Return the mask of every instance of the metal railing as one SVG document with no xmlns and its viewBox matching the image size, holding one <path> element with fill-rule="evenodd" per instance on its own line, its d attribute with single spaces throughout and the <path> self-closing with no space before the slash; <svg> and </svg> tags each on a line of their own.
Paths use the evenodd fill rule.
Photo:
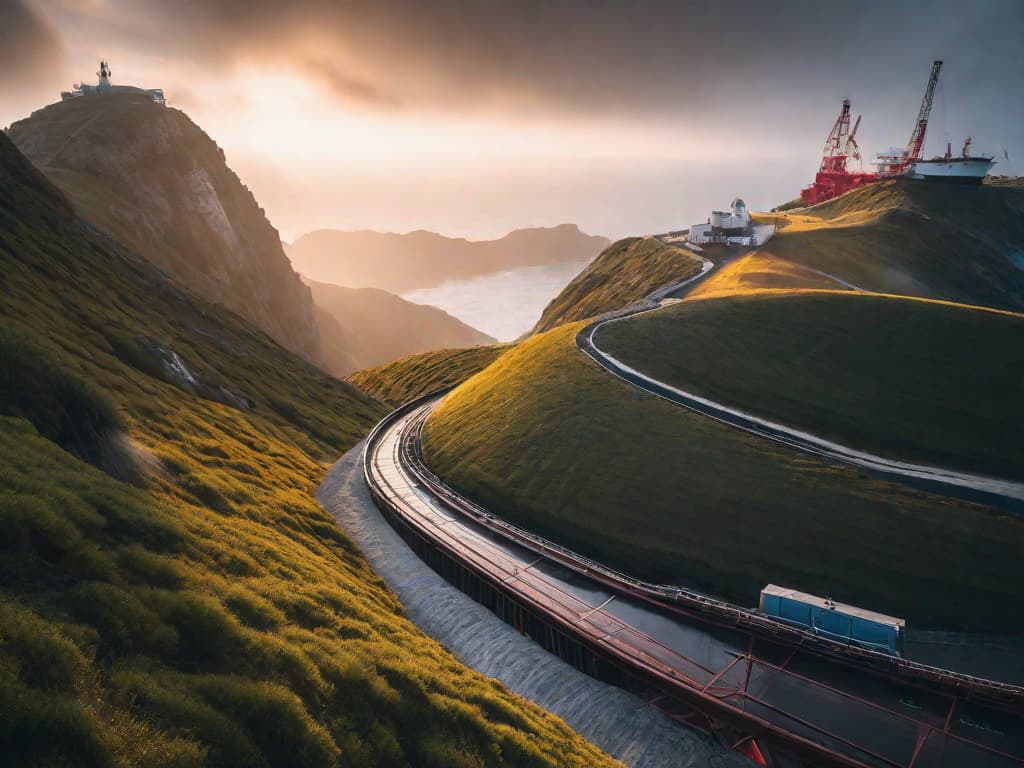
<svg viewBox="0 0 1024 768">
<path fill-rule="evenodd" d="M 509 540 L 585 576 L 597 577 L 627 593 L 644 597 L 668 608 L 702 615 L 770 639 L 859 664 L 866 664 L 876 670 L 929 681 L 951 687 L 962 695 L 979 696 L 991 699 L 998 703 L 1024 704 L 1024 687 L 987 679 L 924 664 L 867 648 L 836 641 L 773 619 L 761 613 L 678 586 L 647 582 L 619 571 L 510 522 L 468 499 L 449 486 L 426 465 L 422 451 L 422 428 L 431 409 L 423 407 L 449 392 L 449 388 L 410 401 L 384 419 L 369 435 L 364 453 L 364 472 L 372 489 L 375 482 L 365 465 L 366 458 L 383 429 L 406 415 L 423 409 L 400 438 L 399 455 L 406 470 L 452 510 L 469 518 Z"/>
</svg>

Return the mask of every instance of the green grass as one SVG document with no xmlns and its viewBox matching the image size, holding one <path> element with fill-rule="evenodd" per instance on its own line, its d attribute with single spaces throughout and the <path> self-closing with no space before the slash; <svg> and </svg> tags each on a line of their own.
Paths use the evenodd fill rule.
<svg viewBox="0 0 1024 768">
<path fill-rule="evenodd" d="M 425 449 L 429 465 L 454 485 L 495 512 L 612 565 L 650 579 L 690 585 L 750 606 L 766 582 L 780 583 L 907 618 L 912 626 L 998 632 L 1024 630 L 1024 618 L 1006 607 L 1021 604 L 1024 591 L 1019 575 L 1020 552 L 1024 550 L 1024 520 L 986 508 L 933 496 L 860 476 L 850 468 L 831 465 L 732 429 L 641 392 L 610 376 L 578 351 L 574 342 L 578 322 L 525 341 L 453 392 L 428 420 Z"/>
<path fill-rule="evenodd" d="M 900 294 L 1024 312 L 1024 270 L 1012 262 L 1011 255 L 1024 253 L 1024 189 L 986 185 L 976 187 L 891 181 L 868 186 L 800 213 L 777 215 L 782 230 L 757 253 L 822 270 L 869 291 Z"/>
<path fill-rule="evenodd" d="M 634 237 L 617 241 L 604 250 L 598 258 L 577 275 L 545 309 L 533 332 L 538 333 L 565 323 L 591 317 L 622 307 L 647 295 L 654 290 L 671 282 L 683 280 L 698 273 L 702 264 L 701 259 L 685 249 L 666 245 L 651 237 Z"/>
<path fill-rule="evenodd" d="M 856 293 L 802 292 L 689 301 L 602 327 L 596 341 L 602 349 L 654 378 L 718 401 L 885 457 L 924 462 L 1024 481 L 1024 409 L 1024 316 L 953 305 Z"/>
<path fill-rule="evenodd" d="M 446 349 L 417 354 L 354 373 L 346 379 L 358 388 L 383 402 L 396 407 L 421 395 L 458 384 L 490 365 L 496 359 L 511 348 L 507 343 L 461 349 Z"/>
<path fill-rule="evenodd" d="M 0 133 L 0 334 L 5 386 L 0 406 L 0 739 L 1 763 L 23 766 L 379 766 L 612 765 L 611 761 L 558 720 L 466 667 L 410 623 L 397 600 L 313 496 L 328 462 L 354 444 L 386 408 L 283 350 L 232 314 L 176 289 L 152 268 L 70 218 L 66 203 L 20 160 Z M 116 431 L 137 467 L 130 485 L 61 448 L 55 440 L 102 467 L 104 460 L 61 437 L 64 422 Z M 172 349 L 196 376 L 198 386 L 175 386 L 156 350 Z M 70 403 L 54 422 L 48 404 L 70 392 Z M 246 407 L 230 407 L 224 390 L 246 400 Z"/>
</svg>

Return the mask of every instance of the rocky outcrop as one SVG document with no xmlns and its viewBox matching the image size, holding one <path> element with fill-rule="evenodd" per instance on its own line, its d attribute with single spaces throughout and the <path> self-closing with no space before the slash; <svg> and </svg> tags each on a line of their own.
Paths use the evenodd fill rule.
<svg viewBox="0 0 1024 768">
<path fill-rule="evenodd" d="M 156 104 L 149 97 L 136 94 L 101 94 L 53 104 L 10 126 L 9 136 L 27 157 L 65 193 L 82 217 L 160 267 L 165 273 L 206 299 L 219 302 L 256 325 L 284 347 L 320 364 L 324 358 L 310 291 L 291 267 L 278 235 L 253 196 L 227 164 L 222 149 L 181 111 Z"/>
</svg>

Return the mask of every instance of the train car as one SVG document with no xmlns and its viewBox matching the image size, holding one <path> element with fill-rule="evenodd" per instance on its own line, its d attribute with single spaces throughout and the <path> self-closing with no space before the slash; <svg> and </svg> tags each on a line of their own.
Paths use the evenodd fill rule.
<svg viewBox="0 0 1024 768">
<path fill-rule="evenodd" d="M 901 619 L 779 586 L 770 584 L 761 591 L 759 609 L 766 615 L 813 632 L 826 638 L 888 653 L 897 656 L 902 656 L 905 621 Z"/>
</svg>

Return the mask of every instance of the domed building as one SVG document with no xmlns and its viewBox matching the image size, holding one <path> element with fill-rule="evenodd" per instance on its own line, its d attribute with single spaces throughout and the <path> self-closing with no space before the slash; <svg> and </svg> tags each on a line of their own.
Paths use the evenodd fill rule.
<svg viewBox="0 0 1024 768">
<path fill-rule="evenodd" d="M 706 222 L 691 226 L 686 240 L 695 245 L 710 244 L 719 244 L 737 246 L 755 246 L 762 245 L 774 234 L 775 226 L 771 224 L 754 224 L 743 198 L 735 197 L 727 211 L 713 211 Z"/>
</svg>

